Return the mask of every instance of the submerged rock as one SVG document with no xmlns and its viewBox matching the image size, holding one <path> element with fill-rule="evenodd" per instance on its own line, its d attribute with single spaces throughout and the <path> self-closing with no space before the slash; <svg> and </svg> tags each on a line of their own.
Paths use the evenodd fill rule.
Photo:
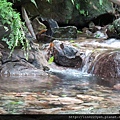
<svg viewBox="0 0 120 120">
<path fill-rule="evenodd" d="M 41 70 L 40 70 L 36 68 L 32 65 L 30 63 L 24 62 L 20 61 L 22 62 L 9 62 L 3 65 L 2 66 L 1 71 L 1 75 L 4 76 L 8 77 L 11 76 L 40 76 L 45 75 L 43 76 L 48 75 L 46 73 Z"/>
</svg>

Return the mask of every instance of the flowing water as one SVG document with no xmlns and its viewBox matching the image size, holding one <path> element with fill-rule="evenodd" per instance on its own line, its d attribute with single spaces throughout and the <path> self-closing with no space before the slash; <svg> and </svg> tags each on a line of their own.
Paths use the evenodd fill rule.
<svg viewBox="0 0 120 120">
<path fill-rule="evenodd" d="M 50 73 L 57 76 L 57 77 L 52 76 L 40 77 L 35 76 L 31 77 L 0 77 L 0 97 L 2 98 L 1 96 L 7 93 L 22 93 L 31 92 L 31 94 L 37 92 L 35 93 L 39 93 L 39 91 L 42 95 L 46 95 L 46 97 L 50 95 L 52 95 L 62 97 L 75 97 L 78 95 L 91 95 L 95 96 L 102 97 L 104 98 L 103 102 L 98 100 L 98 102 L 100 102 L 102 103 L 97 105 L 100 107 L 102 105 L 101 109 L 107 107 L 111 106 L 110 105 L 106 106 L 108 105 L 105 106 L 106 102 L 108 99 L 112 101 L 111 104 L 114 103 L 113 107 L 114 105 L 115 107 L 117 103 L 117 107 L 120 106 L 120 102 L 119 99 L 120 95 L 119 94 L 119 90 L 114 90 L 113 87 L 115 83 L 118 80 L 110 78 L 112 82 L 109 82 L 107 79 L 98 77 L 87 73 L 88 65 L 88 60 L 86 57 L 86 61 L 84 65 L 82 70 L 80 69 L 70 69 L 70 68 L 63 70 L 54 69 L 50 69 L 49 73 Z M 102 43 L 93 41 L 94 42 L 85 42 L 79 43 L 83 45 L 86 44 L 92 44 L 92 46 L 99 46 L 105 47 L 105 50 L 108 47 L 113 49 L 114 48 L 119 48 L 120 41 L 119 40 L 111 39 L 103 42 Z M 61 105 L 53 103 L 55 104 L 52 106 L 48 106 L 48 108 L 44 107 L 43 106 L 42 110 L 45 109 L 47 110 L 49 107 L 52 111 L 52 108 L 61 107 L 59 106 Z M 6 100 L 5 99 L 1 99 L 0 104 L 4 109 L 5 107 L 2 100 Z M 61 110 L 56 113 L 66 113 L 66 112 Z M 90 54 L 90 51 L 86 51 L 86 53 L 89 57 Z M 114 110 L 114 113 L 118 113 L 119 109 L 118 107 L 115 112 Z M 81 106 L 85 107 L 87 105 L 83 105 L 88 102 L 87 101 Z M 77 113 L 87 113 L 86 111 L 84 112 L 78 112 L 77 110 Z M 94 105 L 92 100 L 92 105 L 89 107 L 94 106 L 95 102 Z M 109 113 L 107 109 L 105 113 Z M 72 112 L 67 112 L 69 113 L 71 113 Z M 86 110 L 89 111 L 89 109 Z"/>
</svg>

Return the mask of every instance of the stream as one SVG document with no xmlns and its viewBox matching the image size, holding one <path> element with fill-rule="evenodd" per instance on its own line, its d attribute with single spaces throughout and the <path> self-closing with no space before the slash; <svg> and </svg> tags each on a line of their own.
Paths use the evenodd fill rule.
<svg viewBox="0 0 120 120">
<path fill-rule="evenodd" d="M 113 88 L 114 82 L 112 83 L 108 82 L 107 79 L 86 73 L 87 66 L 86 62 L 82 70 L 80 69 L 76 69 L 68 68 L 60 70 L 58 69 L 59 67 L 56 69 L 51 68 L 49 72 L 52 75 L 37 77 L 39 76 L 28 77 L 30 76 L 24 77 L 20 77 L 10 76 L 12 77 L 5 76 L 1 76 L 0 79 L 0 113 L 3 114 L 119 114 L 120 112 L 120 99 L 119 101 L 120 95 L 120 91 Z M 78 44 L 83 46 L 85 45 L 101 47 L 104 49 L 108 48 L 113 49 L 119 49 L 120 47 L 120 40 L 110 39 L 109 40 L 105 40 L 104 42 L 89 41 L 79 42 Z M 89 49 L 85 54 L 89 54 Z M 111 80 L 114 81 L 118 81 L 115 79 Z"/>
</svg>

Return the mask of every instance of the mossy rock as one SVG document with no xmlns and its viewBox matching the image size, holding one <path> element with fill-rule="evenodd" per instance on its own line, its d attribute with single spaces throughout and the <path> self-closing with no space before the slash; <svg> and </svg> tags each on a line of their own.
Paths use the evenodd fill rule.
<svg viewBox="0 0 120 120">
<path fill-rule="evenodd" d="M 101 15 L 106 14 L 112 14 L 114 13 L 114 9 L 113 8 L 112 3 L 107 0 L 103 0 L 102 6 L 99 2 L 99 0 L 76 0 L 74 4 L 70 1 L 72 0 L 62 0 L 60 1 L 52 0 L 52 3 L 48 3 L 47 1 L 40 0 L 36 0 L 37 6 L 38 6 L 38 10 L 41 16 L 45 17 L 52 18 L 58 22 L 64 24 L 68 24 L 81 25 L 81 26 L 85 24 L 95 18 Z"/>
</svg>

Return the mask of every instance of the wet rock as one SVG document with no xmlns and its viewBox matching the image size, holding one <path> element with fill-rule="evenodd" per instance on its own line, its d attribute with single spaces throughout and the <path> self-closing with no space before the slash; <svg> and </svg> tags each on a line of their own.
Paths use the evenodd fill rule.
<svg viewBox="0 0 120 120">
<path fill-rule="evenodd" d="M 37 100 L 35 96 L 31 95 L 27 95 L 26 97 L 25 95 L 25 100 L 28 101 L 36 101 Z"/>
<path fill-rule="evenodd" d="M 120 33 L 120 18 L 118 19 L 116 19 L 113 23 L 113 25 L 115 29 L 118 34 Z"/>
<path fill-rule="evenodd" d="M 54 62 L 62 66 L 69 67 L 80 67 L 82 63 L 82 60 L 80 56 L 79 57 L 79 53 L 77 56 L 78 50 L 71 46 L 63 43 L 63 42 L 58 41 L 54 41 L 53 44 L 52 48 L 51 49 L 48 54 L 50 53 L 53 57 L 54 55 Z"/>
<path fill-rule="evenodd" d="M 96 38 L 102 38 L 106 39 L 108 37 L 106 33 L 104 32 L 106 31 L 97 31 L 92 35 Z"/>
<path fill-rule="evenodd" d="M 55 24 L 54 20 L 51 19 L 49 20 L 46 19 L 45 21 L 44 18 L 40 18 L 43 20 L 41 20 L 43 22 L 40 22 L 40 21 L 38 18 L 34 18 L 36 19 L 32 20 L 32 23 L 36 36 L 37 39 L 32 42 L 39 43 L 49 43 L 53 41 L 54 39 L 55 38 L 51 37 L 53 33 L 52 34 L 52 30 L 51 30 L 54 25 L 55 27 L 54 22 Z"/>
<path fill-rule="evenodd" d="M 93 96 L 89 95 L 77 95 L 77 98 L 87 102 L 94 101 L 101 101 L 105 98 L 101 97 Z"/>
<path fill-rule="evenodd" d="M 46 60 L 44 55 L 39 48 L 39 44 L 34 43 L 34 44 L 31 45 L 32 49 L 31 47 L 31 51 L 29 51 L 28 61 L 27 59 L 27 61 L 33 65 L 37 68 L 40 69 L 45 69 L 42 67 L 47 67 L 49 70 L 49 66 L 47 60 Z M 18 49 L 19 50 L 14 50 L 14 52 L 13 52 L 15 55 L 20 57 L 20 59 L 26 60 L 26 59 L 24 55 L 24 51 L 22 51 Z"/>
<path fill-rule="evenodd" d="M 84 25 L 91 20 L 98 17 L 99 16 L 105 14 L 109 14 L 114 13 L 114 10 L 111 3 L 106 0 L 103 3 L 101 8 L 101 4 L 100 6 L 99 1 L 94 0 L 92 1 L 83 1 L 79 0 L 75 2 L 75 4 L 72 3 L 71 0 L 65 1 L 64 0 L 58 1 L 54 0 L 50 3 L 46 1 L 42 1 L 36 0 L 37 5 L 38 9 L 37 10 L 42 17 L 48 18 L 52 18 L 58 22 L 64 24 L 71 24 L 83 26 Z M 29 7 L 29 10 L 28 8 L 29 4 L 26 5 L 28 11 L 32 13 L 37 14 L 33 12 L 35 11 L 30 9 L 33 7 Z M 77 10 L 76 8 L 76 4 L 81 7 L 77 7 Z M 56 8 L 57 6 L 57 10 Z"/>
<path fill-rule="evenodd" d="M 46 35 L 51 36 L 53 35 L 52 29 L 55 28 L 59 28 L 58 24 L 56 23 L 58 22 L 53 19 L 51 19 L 43 18 L 42 16 L 41 21 L 47 28 L 47 29 L 46 33 L 45 31 Z M 39 17 L 39 19 L 40 19 L 40 18 Z"/>
<path fill-rule="evenodd" d="M 33 76 L 32 74 L 29 76 L 23 76 L 17 75 L 19 76 L 13 76 L 11 75 L 10 77 L 6 75 L 7 76 L 0 76 L 1 82 L 0 80 L 0 84 L 1 92 L 13 92 L 13 91 L 18 93 L 18 92 L 22 93 L 20 92 L 44 92 L 46 95 L 46 91 L 44 90 L 49 89 L 51 89 L 55 87 L 58 81 L 59 83 L 60 81 L 60 79 L 54 76 L 51 75 L 47 76 L 49 75 L 41 76 L 43 75 L 37 76 Z M 21 96 L 22 99 L 22 95 L 24 97 L 26 97 L 26 94 L 28 93 L 23 93 Z M 39 95 L 40 98 L 45 96 L 43 96 L 43 95 Z M 20 96 L 20 95 L 21 94 L 17 95 Z M 20 99 L 19 96 L 18 99 Z"/>
<path fill-rule="evenodd" d="M 25 102 L 26 104 L 26 108 L 31 107 L 35 107 L 36 109 L 40 108 L 38 109 L 42 109 L 45 108 L 43 109 L 47 108 L 45 109 L 49 108 L 49 104 L 48 101 L 42 101 L 44 100 L 39 101 L 35 100 L 30 100 Z"/>
<path fill-rule="evenodd" d="M 61 96 L 59 99 L 58 97 L 58 101 L 62 104 L 60 105 L 67 105 L 76 104 L 80 104 L 84 102 L 81 100 L 70 97 L 64 97 L 62 98 Z"/>
<path fill-rule="evenodd" d="M 38 34 L 36 35 L 37 41 L 34 42 L 39 43 L 49 43 L 53 41 L 54 40 L 56 39 L 52 37 L 45 34 Z"/>
<path fill-rule="evenodd" d="M 0 22 L 0 32 L 1 30 L 0 35 L 0 39 L 2 39 L 5 35 L 7 38 L 10 33 L 10 27 L 8 25 L 4 25 L 1 23 L 1 19 Z"/>
<path fill-rule="evenodd" d="M 39 46 L 37 46 L 34 44 L 32 44 L 32 47 L 30 51 L 29 52 L 28 60 L 26 60 L 26 58 L 24 54 L 24 51 L 20 49 L 18 49 L 18 48 L 14 50 L 11 56 L 9 56 L 10 54 L 10 50 L 6 49 L 6 48 L 1 51 L 1 62 L 2 62 L 1 64 L 2 74 L 6 74 L 10 75 L 8 74 L 15 75 L 28 75 L 26 74 L 30 75 L 32 73 L 33 73 L 32 75 L 37 75 L 39 74 L 40 76 L 40 72 L 43 73 L 41 70 L 47 70 L 47 67 L 49 71 L 49 69 L 47 61 L 44 56 L 42 52 L 39 50 Z M 31 67 L 31 73 L 30 71 L 29 67 L 30 69 Z M 11 69 L 13 68 L 14 70 Z M 21 71 L 23 70 L 24 72 Z"/>
<path fill-rule="evenodd" d="M 104 38 L 104 39 L 108 38 L 107 34 L 106 33 L 107 29 L 106 31 L 106 27 L 97 26 L 92 22 L 89 23 L 89 28 L 85 27 L 82 29 L 83 33 L 85 33 L 89 39 L 89 37 L 92 38 L 90 37 L 97 38 Z"/>
<path fill-rule="evenodd" d="M 66 27 L 52 28 L 53 35 L 52 36 L 57 39 L 65 38 L 66 39 L 72 39 L 70 38 L 76 39 L 77 37 L 77 28 L 74 26 L 68 26 Z"/>
<path fill-rule="evenodd" d="M 35 109 L 29 109 L 24 111 L 25 114 L 54 114 L 61 111 L 62 108 L 58 108 L 60 107 L 56 108 L 44 109 L 39 110 Z"/>
<path fill-rule="evenodd" d="M 98 107 L 99 105 L 99 104 L 95 102 L 92 102 L 88 103 L 83 103 L 82 106 L 91 106 Z"/>
<path fill-rule="evenodd" d="M 19 57 L 13 54 L 10 56 L 9 57 L 10 53 L 9 52 L 11 51 L 2 51 L 2 62 L 3 64 L 8 62 L 12 62 L 19 61 L 21 59 Z"/>
<path fill-rule="evenodd" d="M 101 26 L 97 26 L 91 21 L 89 24 L 89 29 L 92 33 L 96 33 L 94 32 L 101 30 L 102 27 Z"/>
<path fill-rule="evenodd" d="M 119 105 L 118 107 L 114 107 L 100 108 L 93 108 L 93 107 L 79 110 L 72 110 L 59 112 L 58 114 L 94 114 L 92 115 L 97 114 L 119 114 Z M 114 118 L 116 116 L 113 116 L 113 120 Z"/>
<path fill-rule="evenodd" d="M 98 96 L 102 95 L 102 92 L 93 90 L 91 91 L 90 89 L 87 93 L 87 94 L 95 96 Z"/>
<path fill-rule="evenodd" d="M 38 18 L 34 18 L 36 19 L 32 20 L 32 25 L 36 35 L 38 33 L 45 30 L 46 28 L 46 26 L 41 22 L 40 22 Z"/>
<path fill-rule="evenodd" d="M 47 60 L 46 60 L 44 55 L 38 48 L 35 50 L 34 51 L 34 47 L 33 50 L 29 53 L 33 54 L 31 55 L 35 57 L 32 57 L 35 59 L 32 59 L 32 62 L 29 62 L 36 67 L 36 68 L 44 70 L 46 66 L 46 70 L 48 68 L 49 70 L 49 66 Z M 30 59 L 29 57 L 28 62 Z"/>
<path fill-rule="evenodd" d="M 0 108 L 0 114 L 7 114 L 9 113 L 2 108 Z"/>
<path fill-rule="evenodd" d="M 104 77 L 113 78 L 119 78 L 120 76 L 120 58 L 119 60 L 120 56 L 120 52 L 116 50 L 112 51 L 107 51 L 102 54 L 98 55 L 98 56 L 95 61 L 93 59 L 94 63 L 92 63 L 92 68 L 94 69 L 90 70 L 89 68 L 89 72 L 96 75 Z M 111 80 L 110 78 L 109 82 Z"/>
<path fill-rule="evenodd" d="M 70 105 L 68 106 L 67 106 L 61 110 L 80 110 L 84 108 L 84 106 L 79 105 L 81 106 Z"/>
<path fill-rule="evenodd" d="M 19 62 L 9 62 L 3 65 L 2 66 L 1 71 L 1 75 L 4 76 L 36 76 L 47 75 L 47 74 L 43 72 L 43 71 L 36 68 L 31 64 L 27 62 L 21 62 L 23 61 Z"/>
<path fill-rule="evenodd" d="M 112 94 L 114 92 L 111 90 L 101 90 L 102 93 L 107 93 Z"/>
<path fill-rule="evenodd" d="M 110 38 L 119 38 L 119 35 L 118 35 L 116 30 L 114 26 L 115 25 L 107 25 L 106 28 L 107 29 L 106 33 L 109 39 Z"/>
<path fill-rule="evenodd" d="M 49 102 L 49 104 L 56 105 L 68 105 L 71 104 L 69 105 L 74 104 L 79 104 L 83 103 L 83 101 L 72 97 L 59 97 L 57 98 L 42 98 L 42 100 L 48 100 Z"/>
<path fill-rule="evenodd" d="M 120 35 L 120 27 L 119 29 L 120 23 L 120 18 L 119 18 L 115 20 L 114 20 L 112 24 L 111 25 L 107 25 L 106 29 L 107 27 L 107 34 L 109 38 L 118 38 L 119 39 L 120 38 L 119 33 Z"/>
<path fill-rule="evenodd" d="M 64 105 L 73 104 L 79 104 L 83 103 L 83 101 L 75 98 L 69 97 L 62 97 L 64 98 L 59 98 L 60 103 Z"/>
<path fill-rule="evenodd" d="M 117 84 L 113 86 L 114 89 L 119 90 L 120 90 L 120 84 Z"/>
</svg>

